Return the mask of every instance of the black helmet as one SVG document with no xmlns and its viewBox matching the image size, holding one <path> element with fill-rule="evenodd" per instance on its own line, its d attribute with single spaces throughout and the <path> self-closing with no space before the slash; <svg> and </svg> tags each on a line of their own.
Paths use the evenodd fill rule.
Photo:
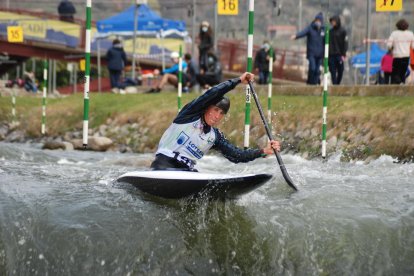
<svg viewBox="0 0 414 276">
<path fill-rule="evenodd" d="M 224 96 L 223 96 L 220 101 L 215 104 L 215 106 L 216 106 L 223 110 L 226 115 L 230 107 L 230 102 L 229 98 L 228 98 Z"/>
</svg>

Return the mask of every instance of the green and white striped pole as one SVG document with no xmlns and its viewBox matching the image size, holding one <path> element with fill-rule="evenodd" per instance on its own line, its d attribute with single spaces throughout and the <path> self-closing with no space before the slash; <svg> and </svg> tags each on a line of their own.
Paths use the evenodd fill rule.
<svg viewBox="0 0 414 276">
<path fill-rule="evenodd" d="M 89 107 L 89 101 L 90 79 L 90 57 L 91 35 L 91 18 L 92 0 L 86 0 L 86 19 L 85 54 L 85 69 L 84 92 L 84 106 L 83 129 L 83 146 L 86 147 L 88 143 L 88 129 Z"/>
<path fill-rule="evenodd" d="M 43 88 L 42 107 L 42 113 L 41 130 L 41 134 L 44 135 L 46 131 L 45 122 L 46 124 L 46 99 L 47 95 L 48 77 L 48 64 L 47 60 L 44 61 L 43 72 Z"/>
<path fill-rule="evenodd" d="M 181 102 L 182 92 L 182 47 L 180 44 L 179 51 L 179 64 L 178 81 L 178 95 L 177 99 L 178 107 L 178 112 L 180 112 L 182 106 Z"/>
<path fill-rule="evenodd" d="M 325 159 L 326 157 L 326 141 L 327 119 L 327 114 L 328 92 L 328 68 L 329 46 L 329 26 L 330 25 L 326 24 L 325 29 L 325 43 L 324 60 L 324 64 L 323 93 L 323 112 L 322 117 L 323 121 L 322 130 L 322 158 Z"/>
<path fill-rule="evenodd" d="M 253 41 L 254 19 L 254 0 L 249 0 L 249 4 L 248 27 L 248 33 L 247 66 L 247 72 L 252 72 L 253 66 Z M 245 119 L 244 142 L 244 148 L 249 148 L 250 124 L 250 112 L 251 98 L 250 89 L 249 85 L 246 85 L 246 94 L 245 115 Z"/>
<path fill-rule="evenodd" d="M 273 75 L 272 77 L 273 69 L 273 49 L 274 48 L 270 47 L 269 54 L 270 54 L 269 61 L 269 68 L 268 87 L 268 121 L 270 129 L 271 131 L 272 129 L 272 118 L 271 114 L 272 106 L 272 85 Z"/>
</svg>

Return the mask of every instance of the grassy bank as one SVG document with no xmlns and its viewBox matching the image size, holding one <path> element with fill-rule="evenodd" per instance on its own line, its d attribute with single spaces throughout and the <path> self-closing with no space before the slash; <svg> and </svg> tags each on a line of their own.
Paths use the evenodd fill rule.
<svg viewBox="0 0 414 276">
<path fill-rule="evenodd" d="M 328 109 L 328 152 L 341 150 L 345 159 L 364 159 L 386 154 L 405 160 L 410 160 L 414 154 L 414 97 L 330 97 Z M 137 123 L 141 129 L 145 127 L 145 132 L 148 137 L 145 147 L 151 149 L 155 148 L 160 137 L 177 113 L 176 93 L 166 92 L 152 95 L 141 94 L 119 95 L 105 93 L 90 95 L 90 127 L 96 129 L 103 124 L 111 126 Z M 299 153 L 306 157 L 318 156 L 320 149 L 322 98 L 318 96 L 290 96 L 281 95 L 273 97 L 273 128 L 279 139 L 284 140 L 284 149 Z M 77 95 L 48 100 L 47 111 L 47 127 L 49 136 L 62 136 L 69 131 L 80 131 L 82 127 L 83 109 L 83 95 Z M 227 134 L 228 138 L 238 145 L 243 145 L 244 113 L 244 89 L 240 87 L 230 94 L 232 108 L 220 128 Z M 33 97 L 17 97 L 17 117 L 21 124 L 19 128 L 25 131 L 26 136 L 30 138 L 40 137 L 41 107 L 41 99 Z M 252 103 L 251 146 L 264 141 L 265 132 L 255 105 Z M 4 123 L 11 121 L 11 97 L 0 97 L 0 121 Z M 264 90 L 260 91 L 262 104 L 265 110 L 267 103 L 266 94 Z M 187 103 L 197 95 L 193 93 L 183 95 L 183 102 Z"/>
</svg>

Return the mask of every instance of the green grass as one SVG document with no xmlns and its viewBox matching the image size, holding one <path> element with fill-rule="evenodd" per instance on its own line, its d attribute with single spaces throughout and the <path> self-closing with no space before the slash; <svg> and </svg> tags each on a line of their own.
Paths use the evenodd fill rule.
<svg viewBox="0 0 414 276">
<path fill-rule="evenodd" d="M 405 152 L 401 155 L 412 154 L 411 144 L 414 139 L 414 97 L 329 97 L 328 104 L 328 139 L 334 135 L 352 145 L 357 146 L 363 142 L 354 143 L 355 133 L 365 135 L 371 131 L 371 140 L 377 137 L 383 137 L 382 141 L 376 141 L 373 145 L 369 145 L 370 153 L 378 155 L 382 153 L 399 155 L 395 152 Z M 100 125 L 106 123 L 109 118 L 121 125 L 127 122 L 136 122 L 145 127 L 149 128 L 150 146 L 154 146 L 164 131 L 172 121 L 177 113 L 177 94 L 172 92 L 165 92 L 158 94 L 130 94 L 124 95 L 105 93 L 100 94 L 90 93 L 90 128 L 96 128 Z M 295 133 L 299 130 L 312 130 L 320 135 L 320 131 L 322 123 L 322 97 L 312 96 L 293 96 L 277 95 L 272 98 L 273 114 L 272 128 L 276 130 L 276 134 Z M 83 117 L 83 94 L 78 94 L 56 99 L 47 99 L 47 127 L 49 136 L 62 135 L 68 131 L 81 130 Z M 239 145 L 243 144 L 244 116 L 245 101 L 244 87 L 240 86 L 229 94 L 231 101 L 231 109 L 220 127 L 228 136 L 230 140 Z M 21 123 L 20 127 L 24 129 L 29 136 L 40 137 L 41 107 L 41 98 L 27 97 L 17 97 L 17 118 Z M 255 104 L 252 98 L 251 125 L 252 145 L 255 145 L 255 140 L 266 134 Z M 11 122 L 11 98 L 2 96 L 0 100 L 0 122 Z M 319 151 L 308 146 L 321 138 L 315 136 L 303 138 L 300 144 L 300 148 L 306 148 L 310 151 Z M 195 98 L 199 94 L 192 93 L 183 95 L 183 105 Z M 267 94 L 261 91 L 260 98 L 263 109 L 267 111 Z"/>
<path fill-rule="evenodd" d="M 175 93 L 167 92 L 158 94 L 135 94 L 121 95 L 105 93 L 99 94 L 90 94 L 90 127 L 96 127 L 104 123 L 109 118 L 116 118 L 139 117 L 145 115 L 152 117 L 160 115 L 164 112 L 173 113 L 177 110 L 177 98 Z M 410 97 L 329 97 L 328 110 L 328 117 L 333 118 L 351 114 L 359 118 L 372 118 L 379 114 L 389 113 L 402 114 L 412 114 L 414 107 L 414 98 Z M 313 96 L 273 96 L 272 102 L 273 110 L 276 114 L 276 118 L 281 115 L 286 115 L 288 120 L 295 123 L 305 122 L 312 118 L 321 117 L 322 109 L 322 98 Z M 76 128 L 83 120 L 83 95 L 79 94 L 57 99 L 47 99 L 47 121 L 53 125 L 56 120 L 60 122 L 52 132 L 60 132 Z M 40 121 L 41 107 L 41 98 L 27 97 L 17 97 L 16 109 L 18 118 L 29 121 Z M 239 88 L 236 92 L 230 93 L 231 103 L 230 118 L 236 118 L 235 124 L 244 124 L 244 90 Z M 11 97 L 0 97 L 0 120 L 4 122 L 11 120 Z M 183 106 L 199 94 L 183 94 Z M 252 101 L 252 120 L 260 119 L 254 101 Z M 260 96 L 262 106 L 265 112 L 267 108 L 267 100 L 264 94 Z M 171 122 L 173 118 L 164 118 L 160 116 L 158 120 Z"/>
</svg>

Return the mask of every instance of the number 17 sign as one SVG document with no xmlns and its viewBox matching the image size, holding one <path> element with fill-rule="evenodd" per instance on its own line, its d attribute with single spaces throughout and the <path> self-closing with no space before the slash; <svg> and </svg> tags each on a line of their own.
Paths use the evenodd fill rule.
<svg viewBox="0 0 414 276">
<path fill-rule="evenodd" d="M 402 1 L 404 0 L 376 0 L 376 11 L 379 12 L 399 11 L 403 10 L 402 9 Z"/>
</svg>

